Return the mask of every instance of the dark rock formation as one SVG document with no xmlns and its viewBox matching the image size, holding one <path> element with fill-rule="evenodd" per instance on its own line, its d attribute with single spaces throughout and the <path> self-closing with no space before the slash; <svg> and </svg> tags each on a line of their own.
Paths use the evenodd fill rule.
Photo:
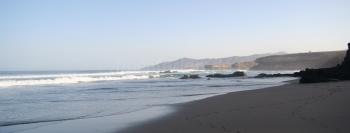
<svg viewBox="0 0 350 133">
<path fill-rule="evenodd" d="M 199 79 L 201 77 L 198 75 L 182 75 L 184 76 L 179 79 Z"/>
<path fill-rule="evenodd" d="M 163 71 L 159 73 L 174 73 L 170 70 L 166 70 L 168 71 Z"/>
<path fill-rule="evenodd" d="M 245 76 L 245 73 L 241 71 L 237 71 L 231 74 L 216 74 L 208 75 L 205 77 L 212 78 L 225 78 L 236 77 L 240 77 Z"/>
<path fill-rule="evenodd" d="M 253 78 L 267 78 L 282 77 L 296 77 L 296 75 L 294 74 L 283 74 L 279 73 L 275 74 L 270 74 L 262 73 L 258 75 Z"/>
<path fill-rule="evenodd" d="M 306 69 L 306 70 L 295 73 L 296 76 L 301 76 L 300 83 L 311 83 L 324 82 L 342 80 L 350 80 L 350 42 L 348 45 L 349 48 L 347 52 L 343 62 L 340 64 L 334 67 L 329 68 L 311 69 Z"/>
<path fill-rule="evenodd" d="M 336 68 L 323 68 L 319 69 L 307 69 L 296 74 L 301 77 L 300 82 L 301 83 L 309 83 L 326 82 L 339 80 L 336 78 L 338 74 L 337 74 L 338 72 Z"/>
<path fill-rule="evenodd" d="M 343 80 L 349 80 L 350 78 L 350 43 L 348 43 L 348 50 L 343 62 L 339 67 L 340 68 L 340 72 L 341 72 L 339 76 L 340 76 L 339 78 Z"/>
</svg>

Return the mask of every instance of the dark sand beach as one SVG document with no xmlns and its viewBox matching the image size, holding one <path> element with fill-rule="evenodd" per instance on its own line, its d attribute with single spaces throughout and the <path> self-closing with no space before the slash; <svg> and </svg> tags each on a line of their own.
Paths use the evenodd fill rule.
<svg viewBox="0 0 350 133">
<path fill-rule="evenodd" d="M 236 92 L 209 98 L 202 100 L 184 104 L 178 106 L 178 110 L 174 113 L 160 119 L 138 125 L 121 132 L 132 133 L 350 133 L 350 108 L 349 104 L 350 100 L 350 81 L 343 81 L 341 82 L 334 82 L 310 84 L 291 84 L 263 89 L 248 91 Z"/>
</svg>

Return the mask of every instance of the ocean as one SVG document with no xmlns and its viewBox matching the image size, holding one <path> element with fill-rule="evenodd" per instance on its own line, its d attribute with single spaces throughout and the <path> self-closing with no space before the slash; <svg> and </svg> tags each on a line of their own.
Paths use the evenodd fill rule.
<svg viewBox="0 0 350 133">
<path fill-rule="evenodd" d="M 286 81 L 294 78 L 268 78 L 264 79 L 250 78 L 262 72 L 267 73 L 276 73 L 276 71 L 246 71 L 248 76 L 244 77 L 217 79 L 213 78 L 209 80 L 204 75 L 215 73 L 232 73 L 233 71 L 178 70 L 174 70 L 170 73 L 158 71 L 109 71 L 4 71 L 0 72 L 0 133 L 75 133 L 79 132 L 90 133 L 105 133 L 116 132 L 128 127 L 152 120 L 171 113 L 175 110 L 173 105 L 183 103 L 189 102 L 232 92 L 257 89 L 281 85 L 285 84 Z M 178 79 L 185 74 L 198 74 L 203 78 L 197 79 Z"/>
</svg>

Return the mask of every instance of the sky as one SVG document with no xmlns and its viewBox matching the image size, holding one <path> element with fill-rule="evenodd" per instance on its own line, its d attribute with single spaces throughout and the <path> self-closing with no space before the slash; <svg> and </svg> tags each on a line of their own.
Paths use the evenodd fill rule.
<svg viewBox="0 0 350 133">
<path fill-rule="evenodd" d="M 169 61 L 184 57 L 193 58 L 215 58 L 277 52 L 283 51 L 290 53 L 317 51 L 343 50 L 347 48 L 346 44 L 350 41 L 350 0 L 344 0 L 216 0 L 0 0 L 0 70 L 61 70 L 116 69 L 135 69 L 165 61 Z"/>
</svg>

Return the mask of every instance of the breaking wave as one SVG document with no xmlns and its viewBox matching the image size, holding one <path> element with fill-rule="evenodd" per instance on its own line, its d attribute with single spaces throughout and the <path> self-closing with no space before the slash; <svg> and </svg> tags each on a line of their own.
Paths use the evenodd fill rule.
<svg viewBox="0 0 350 133">
<path fill-rule="evenodd" d="M 22 86 L 35 85 L 42 85 L 63 84 L 69 84 L 87 82 L 105 81 L 122 80 L 146 79 L 159 77 L 159 74 L 156 72 L 148 71 L 127 71 L 123 72 L 108 72 L 92 73 L 62 74 L 49 74 L 27 75 L 16 75 L 4 76 L 0 76 L 0 87 Z"/>
</svg>

